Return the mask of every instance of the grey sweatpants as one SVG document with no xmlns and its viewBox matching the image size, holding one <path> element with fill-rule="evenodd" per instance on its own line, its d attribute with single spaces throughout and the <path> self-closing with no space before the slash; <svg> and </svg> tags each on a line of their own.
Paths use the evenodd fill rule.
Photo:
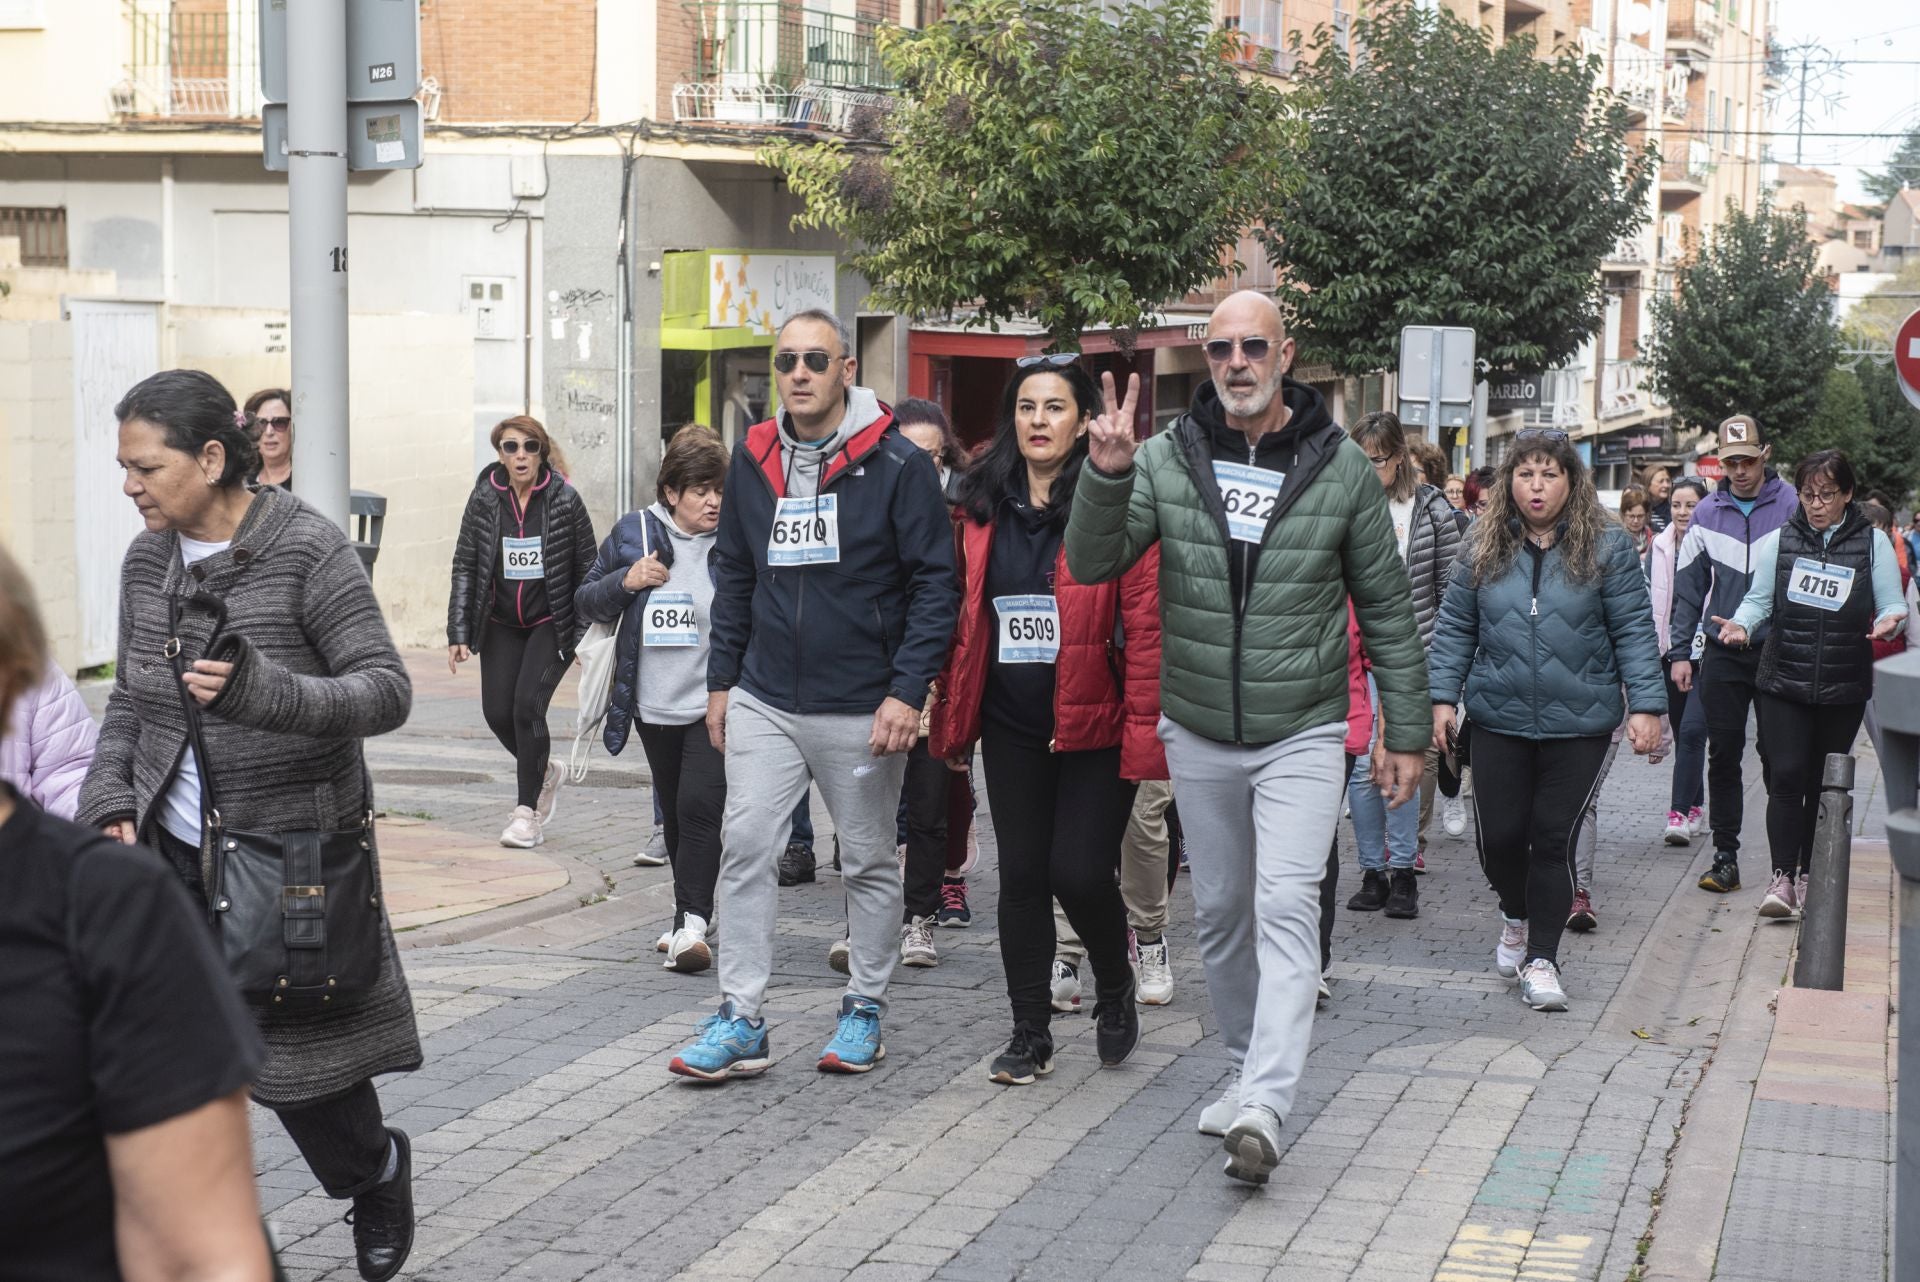
<svg viewBox="0 0 1920 1282">
<path fill-rule="evenodd" d="M 1598 775 L 1593 785 L 1590 801 L 1582 816 L 1575 840 L 1576 888 L 1591 891 L 1594 886 L 1594 863 L 1597 840 L 1597 809 L 1599 795 L 1620 747 L 1617 742 L 1610 746 L 1602 759 Z"/>
<path fill-rule="evenodd" d="M 1345 787 L 1344 721 L 1317 727 L 1270 745 L 1244 747 L 1210 741 L 1162 717 L 1159 726 L 1187 839 L 1197 935 L 1213 1008 L 1224 1044 L 1241 1069 L 1240 1103 L 1264 1105 L 1286 1120 L 1307 1055 L 1321 968 L 1318 899 Z"/>
<path fill-rule="evenodd" d="M 773 708 L 736 687 L 728 705 L 726 767 L 728 791 L 722 829 L 722 850 L 716 894 L 716 913 L 724 932 L 717 968 L 722 995 L 740 1016 L 758 1019 L 771 971 L 778 891 L 777 858 L 787 842 L 791 815 L 811 780 L 817 785 L 838 833 L 851 941 L 849 993 L 882 1003 L 898 956 L 903 895 L 896 854 L 896 817 L 907 755 L 870 756 L 871 715 L 794 715 Z"/>
</svg>

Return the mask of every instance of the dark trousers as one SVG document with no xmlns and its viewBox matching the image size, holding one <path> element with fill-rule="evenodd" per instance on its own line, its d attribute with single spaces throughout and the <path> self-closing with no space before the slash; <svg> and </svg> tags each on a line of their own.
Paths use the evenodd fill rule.
<svg viewBox="0 0 1920 1282">
<path fill-rule="evenodd" d="M 900 805 L 904 815 L 904 843 L 905 849 L 903 921 L 936 915 L 940 906 L 940 884 L 949 862 L 949 819 L 952 784 L 959 776 L 941 760 L 928 753 L 928 740 L 920 738 L 908 755 Z"/>
<path fill-rule="evenodd" d="M 389 1140 L 377 1092 L 370 1080 L 362 1082 L 341 1095 L 307 1105 L 274 1110 L 310 1168 L 330 1196 L 345 1199 L 368 1191 L 379 1183 L 385 1167 Z M 188 887 L 197 903 L 205 900 L 199 850 L 155 825 L 147 835 L 146 844 L 160 853 Z"/>
<path fill-rule="evenodd" d="M 1049 1027 L 1051 1012 L 1049 973 L 1056 941 L 1051 904 L 1056 898 L 1083 944 L 1095 974 L 1095 991 L 1100 1000 L 1129 1000 L 1132 984 L 1125 909 L 1118 883 L 1120 847 L 1131 812 L 1135 785 L 1119 777 L 1119 748 L 1079 752 L 1054 752 L 1016 740 L 988 726 L 981 739 L 985 779 L 997 842 L 1001 888 L 999 907 L 1000 942 L 1013 1018 L 1039 1030 Z"/>
<path fill-rule="evenodd" d="M 813 851 L 814 831 L 810 811 L 810 791 L 803 793 L 791 816 L 789 844 L 802 846 L 810 855 Z"/>
<path fill-rule="evenodd" d="M 651 774 L 655 795 L 661 799 L 666 850 L 673 872 L 676 906 L 673 926 L 679 930 L 689 912 L 712 924 L 714 916 L 714 898 L 721 853 L 721 824 L 727 793 L 724 757 L 711 744 L 704 720 L 683 725 L 656 725 L 635 721 Z"/>
<path fill-rule="evenodd" d="M 527 630 L 494 622 L 488 625 L 480 658 L 482 710 L 488 726 L 517 762 L 517 805 L 536 806 L 549 762 L 550 740 L 547 719 L 548 705 L 567 668 L 559 659 L 557 636 L 550 621 Z"/>
<path fill-rule="evenodd" d="M 1769 747 L 1766 824 L 1773 870 L 1791 875 L 1809 871 L 1826 756 L 1850 752 L 1865 714 L 1866 703 L 1804 705 L 1761 691 L 1756 700 L 1756 713 Z"/>
<path fill-rule="evenodd" d="M 1695 692 L 1702 703 L 1708 738 L 1708 790 L 1715 850 L 1738 855 L 1743 817 L 1742 764 L 1747 745 L 1748 714 L 1755 697 L 1760 654 L 1759 650 L 1734 650 L 1710 644 L 1701 664 L 1696 665 Z M 1762 733 L 1756 738 L 1764 780 L 1768 773 L 1770 746 Z"/>
<path fill-rule="evenodd" d="M 1607 735 L 1565 739 L 1533 740 L 1496 733 L 1477 723 L 1472 736 L 1472 766 L 1482 785 L 1499 781 L 1499 787 L 1477 786 L 1474 795 L 1475 823 L 1482 869 L 1498 898 L 1503 915 L 1528 921 L 1527 962 L 1540 957 L 1557 963 L 1557 950 L 1576 891 L 1575 838 L 1613 744 Z"/>
<path fill-rule="evenodd" d="M 1704 774 L 1707 748 L 1707 731 L 1703 701 L 1693 693 L 1680 691 L 1671 678 L 1671 662 L 1664 663 L 1669 711 L 1668 718 L 1674 738 L 1670 801 L 1670 810 L 1685 815 L 1693 808 L 1703 805 L 1705 800 Z"/>
<path fill-rule="evenodd" d="M 1337 833 L 1330 846 L 1329 858 L 1319 892 L 1319 937 L 1322 961 L 1322 975 L 1330 968 L 1332 935 L 1336 917 L 1336 904 L 1340 867 L 1339 843 Z M 1346 754 L 1342 778 L 1346 779 L 1352 775 L 1356 759 L 1355 754 Z"/>
</svg>

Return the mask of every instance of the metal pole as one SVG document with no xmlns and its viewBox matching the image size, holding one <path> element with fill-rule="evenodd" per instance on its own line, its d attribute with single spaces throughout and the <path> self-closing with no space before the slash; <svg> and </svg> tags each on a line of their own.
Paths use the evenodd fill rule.
<svg viewBox="0 0 1920 1282">
<path fill-rule="evenodd" d="M 294 464 L 299 495 L 346 530 L 349 519 L 349 454 L 346 18 L 344 0 L 287 0 L 290 277 L 293 413 L 295 420 Z"/>
<path fill-rule="evenodd" d="M 1910 651 L 1875 664 L 1875 708 L 1882 727 L 1880 771 L 1887 798 L 1889 847 L 1900 878 L 1900 982 L 1898 1071 L 1903 1084 L 1920 1083 L 1920 1000 L 1906 1000 L 1920 991 L 1920 811 L 1915 810 L 1920 801 L 1920 651 Z M 1896 1150 L 1893 1278 L 1920 1278 L 1920 1089 L 1896 1090 Z"/>
<path fill-rule="evenodd" d="M 1850 755 L 1830 754 L 1826 758 L 1809 879 L 1808 903 L 1804 907 L 1794 985 L 1801 989 L 1843 990 L 1850 857 L 1851 795 L 1856 763 Z"/>
</svg>

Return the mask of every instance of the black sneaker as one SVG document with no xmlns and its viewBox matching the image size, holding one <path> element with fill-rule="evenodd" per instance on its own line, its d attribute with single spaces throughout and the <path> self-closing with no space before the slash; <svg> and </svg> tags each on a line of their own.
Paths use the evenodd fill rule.
<svg viewBox="0 0 1920 1282">
<path fill-rule="evenodd" d="M 1389 895 L 1389 885 L 1387 874 L 1380 870 L 1364 870 L 1361 888 L 1347 901 L 1348 910 L 1367 912 L 1379 911 L 1387 902 Z"/>
<path fill-rule="evenodd" d="M 1133 986 L 1130 982 L 1126 991 L 1116 997 L 1102 999 L 1096 1002 L 1094 1010 L 1096 1045 L 1101 1062 L 1106 1066 L 1117 1066 L 1130 1057 L 1140 1041 L 1141 1028 Z"/>
<path fill-rule="evenodd" d="M 778 859 L 777 866 L 778 884 L 783 887 L 815 882 L 815 857 L 810 847 L 796 842 L 788 845 Z"/>
<path fill-rule="evenodd" d="M 834 838 L 834 852 L 832 858 L 832 867 L 834 871 L 838 872 L 842 871 L 841 849 L 840 840 L 837 833 Z"/>
<path fill-rule="evenodd" d="M 1717 851 L 1711 868 L 1699 879 L 1698 886 L 1702 889 L 1717 893 L 1731 893 L 1741 888 L 1737 857 L 1734 853 L 1727 851 Z"/>
<path fill-rule="evenodd" d="M 387 1131 L 399 1155 L 395 1177 L 354 1198 L 345 1218 L 351 1224 L 358 1270 L 365 1282 L 385 1282 L 397 1274 L 409 1256 L 414 1240 L 415 1221 L 411 1183 L 410 1139 L 405 1132 L 390 1127 Z"/>
<path fill-rule="evenodd" d="M 1389 918 L 1408 919 L 1417 918 L 1419 914 L 1416 873 L 1410 869 L 1396 869 L 1391 871 L 1389 880 L 1390 890 L 1385 902 L 1384 915 Z"/>
<path fill-rule="evenodd" d="M 998 1084 L 1015 1085 L 1030 1085 L 1039 1077 L 1049 1075 L 1053 1070 L 1053 1042 L 1048 1030 L 1033 1028 L 1025 1022 L 1017 1022 L 1006 1051 L 994 1060 L 990 1069 L 990 1080 Z"/>
</svg>

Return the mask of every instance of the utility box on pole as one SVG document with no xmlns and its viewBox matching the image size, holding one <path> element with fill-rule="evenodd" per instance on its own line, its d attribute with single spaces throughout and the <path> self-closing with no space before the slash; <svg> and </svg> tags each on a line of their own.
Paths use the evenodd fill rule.
<svg viewBox="0 0 1920 1282">
<path fill-rule="evenodd" d="M 1475 330 L 1462 327 L 1409 326 L 1402 329 L 1398 373 L 1398 415 L 1404 426 L 1425 428 L 1430 438 L 1440 429 L 1466 427 L 1473 421 L 1475 401 Z"/>
</svg>

